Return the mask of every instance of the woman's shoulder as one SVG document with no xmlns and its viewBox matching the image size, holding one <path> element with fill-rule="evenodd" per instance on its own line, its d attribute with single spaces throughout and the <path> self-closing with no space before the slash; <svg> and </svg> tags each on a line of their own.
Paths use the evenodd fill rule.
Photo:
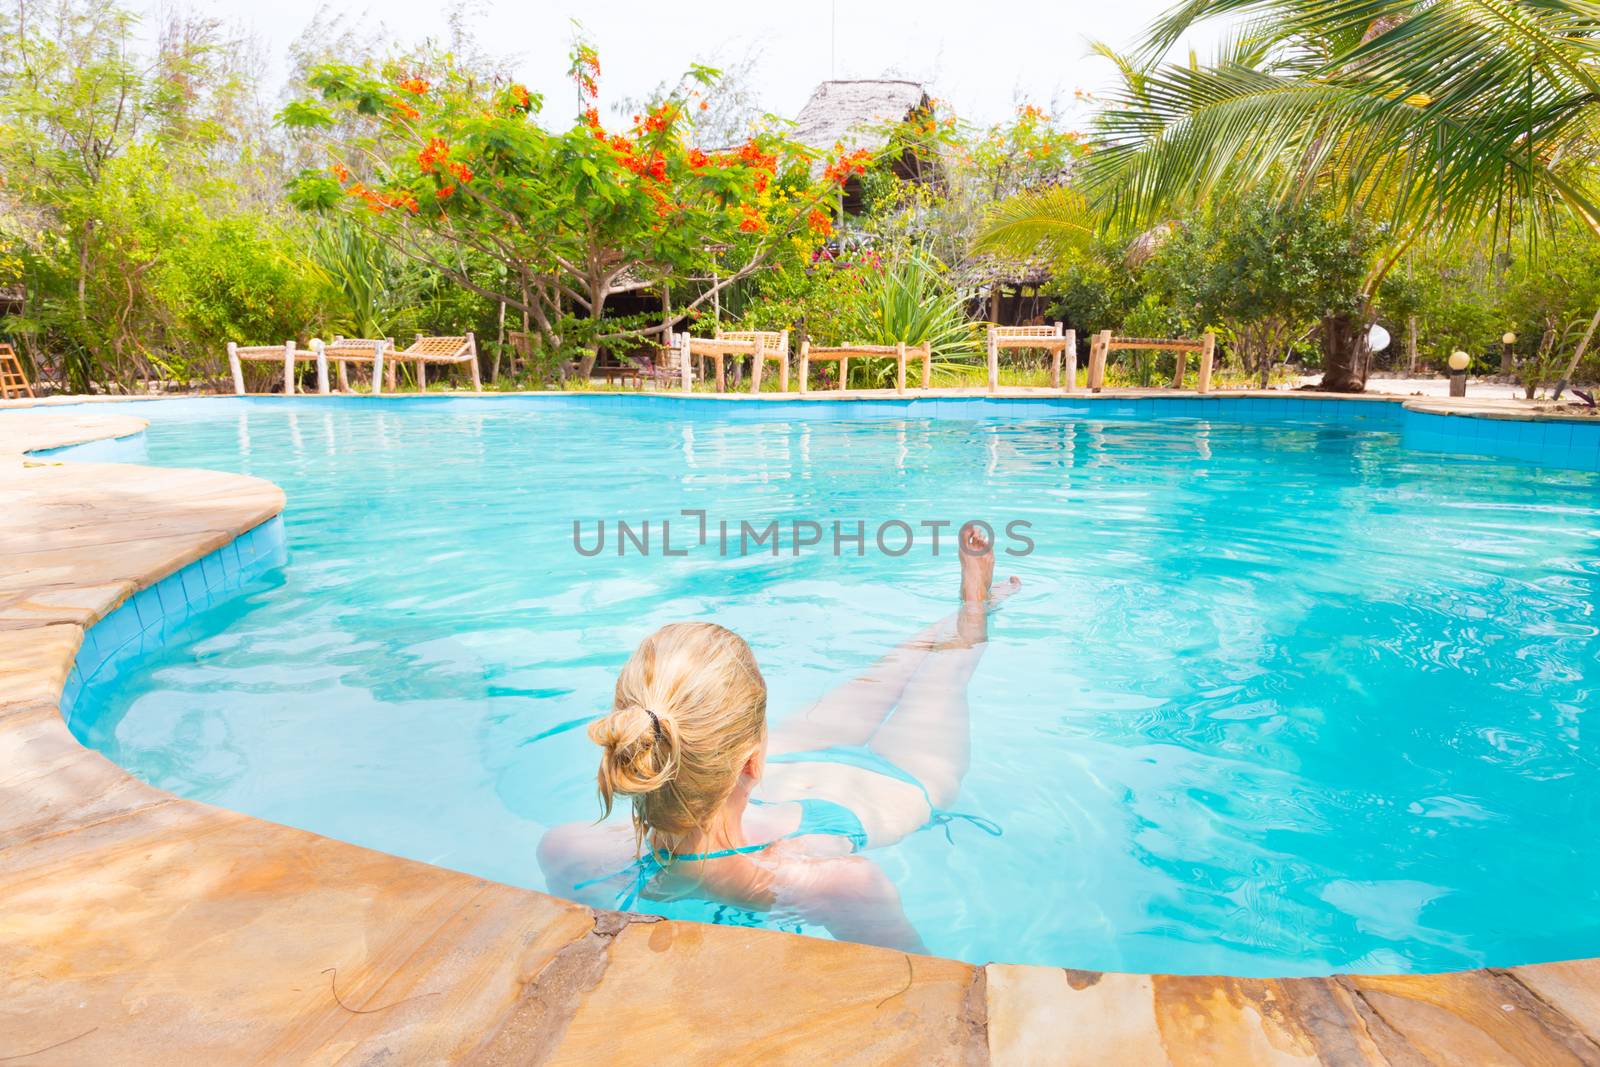
<svg viewBox="0 0 1600 1067">
<path fill-rule="evenodd" d="M 574 823 L 553 826 L 539 842 L 537 858 L 548 887 L 557 894 L 568 895 L 583 882 L 621 872 L 634 861 L 637 851 L 632 827 L 621 823 Z"/>
</svg>

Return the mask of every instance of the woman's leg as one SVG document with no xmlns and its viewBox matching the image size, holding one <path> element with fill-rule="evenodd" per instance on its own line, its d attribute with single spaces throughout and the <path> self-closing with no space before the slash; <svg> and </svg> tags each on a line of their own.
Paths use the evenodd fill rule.
<svg viewBox="0 0 1600 1067">
<path fill-rule="evenodd" d="M 957 626 L 954 614 L 923 629 L 879 659 L 863 673 L 833 689 L 809 707 L 793 715 L 772 729 L 769 751 L 773 754 L 865 745 L 881 727 L 886 717 L 896 707 L 909 680 L 933 649 L 951 638 Z"/>
<path fill-rule="evenodd" d="M 955 617 L 954 635 L 941 646 L 926 654 L 910 679 L 904 684 L 897 710 L 867 743 L 873 751 L 917 779 L 926 790 L 931 806 L 944 809 L 954 801 L 969 765 L 970 746 L 968 684 L 987 647 L 987 614 L 991 606 L 1015 591 L 1019 584 L 1013 577 L 992 595 L 990 589 L 994 564 L 993 547 L 970 525 L 962 529 L 962 607 Z"/>
</svg>

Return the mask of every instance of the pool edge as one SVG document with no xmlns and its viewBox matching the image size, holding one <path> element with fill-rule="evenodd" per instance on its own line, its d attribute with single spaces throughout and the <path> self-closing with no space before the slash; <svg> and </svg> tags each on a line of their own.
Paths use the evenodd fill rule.
<svg viewBox="0 0 1600 1067">
<path fill-rule="evenodd" d="M 121 465 L 0 461 L 0 495 L 24 521 L 0 522 L 0 544 L 29 546 L 65 507 L 75 518 L 51 564 L 7 574 L 0 606 L 0 870 L 0 956 L 17 960 L 0 999 L 1 1056 L 68 1042 L 61 1055 L 119 1062 L 264 1058 L 295 1062 L 347 1053 L 359 1060 L 387 1052 L 406 1062 L 466 1059 L 630 1063 L 727 1059 L 1035 1063 L 1071 1056 L 1084 1062 L 1273 1062 L 1288 1058 L 1384 1063 L 1423 1051 L 1468 1060 L 1490 1045 L 1522 1059 L 1571 1058 L 1600 1040 L 1600 960 L 1428 976 L 1249 979 L 1132 975 L 992 964 L 985 967 L 791 935 L 610 914 L 177 798 L 139 782 L 71 737 L 61 713 L 63 691 L 88 631 L 141 590 L 157 586 L 282 513 L 282 490 L 246 476 Z M 95 526 L 125 520 L 131 500 L 161 519 L 142 537 L 120 538 L 115 562 L 92 537 Z"/>
</svg>

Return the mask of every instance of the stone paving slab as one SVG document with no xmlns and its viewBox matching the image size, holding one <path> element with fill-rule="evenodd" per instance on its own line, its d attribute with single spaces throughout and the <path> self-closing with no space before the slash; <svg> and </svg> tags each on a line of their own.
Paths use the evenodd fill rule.
<svg viewBox="0 0 1600 1067">
<path fill-rule="evenodd" d="M 256 479 L 212 472 L 23 461 L 32 439 L 0 417 L 11 459 L 0 458 L 0 1062 L 23 1064 L 699 1064 L 1569 1064 L 1600 1064 L 1600 960 L 1448 975 L 1279 980 L 1129 975 L 950 961 L 766 931 L 672 922 L 598 911 L 177 798 L 136 780 L 71 737 L 56 702 L 84 630 L 123 600 L 282 510 L 282 491 Z M 100 429 L 77 413 L 72 424 L 40 429 L 40 440 L 126 431 L 125 417 L 109 413 Z"/>
</svg>

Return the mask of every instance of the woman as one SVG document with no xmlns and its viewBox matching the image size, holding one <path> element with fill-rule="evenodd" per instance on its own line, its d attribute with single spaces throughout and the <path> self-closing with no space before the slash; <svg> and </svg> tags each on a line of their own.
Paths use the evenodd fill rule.
<svg viewBox="0 0 1600 1067">
<path fill-rule="evenodd" d="M 571 824 L 552 829 L 540 844 L 539 859 L 550 887 L 601 907 L 630 908 L 639 899 L 670 900 L 692 895 L 755 911 L 776 912 L 823 926 L 838 938 L 922 951 L 922 941 L 903 913 L 895 886 L 860 850 L 890 846 L 917 830 L 963 816 L 996 833 L 985 821 L 944 811 L 958 794 L 969 756 L 967 684 L 987 645 L 986 612 L 1020 584 L 1013 578 L 992 593 L 993 545 L 978 526 L 970 523 L 960 530 L 961 608 L 890 652 L 868 672 L 835 690 L 768 735 L 765 684 L 748 645 L 734 633 L 712 623 L 671 623 L 646 639 L 624 667 L 616 685 L 613 710 L 590 726 L 589 736 L 604 749 L 597 781 L 605 815 L 619 796 L 632 799 L 632 826 Z"/>
</svg>

